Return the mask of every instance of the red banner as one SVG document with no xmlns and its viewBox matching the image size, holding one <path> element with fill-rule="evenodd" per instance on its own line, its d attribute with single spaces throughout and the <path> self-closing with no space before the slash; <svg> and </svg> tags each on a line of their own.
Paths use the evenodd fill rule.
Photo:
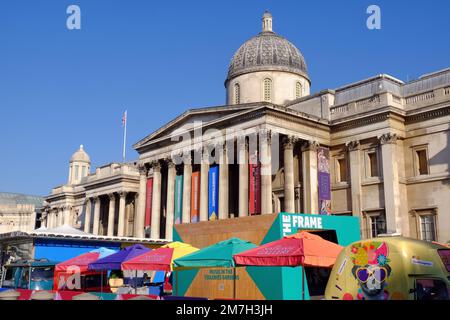
<svg viewBox="0 0 450 320">
<path fill-rule="evenodd" d="M 200 172 L 193 172 L 192 174 L 191 187 L 191 223 L 195 223 L 199 222 L 199 207 L 200 193 L 199 195 L 200 189 Z"/>
<path fill-rule="evenodd" d="M 249 214 L 252 215 L 261 214 L 261 168 L 259 164 L 250 164 L 249 167 Z"/>
<path fill-rule="evenodd" d="M 153 178 L 149 178 L 147 181 L 146 202 L 145 221 L 145 226 L 146 228 L 151 226 L 152 203 L 153 185 Z"/>
</svg>

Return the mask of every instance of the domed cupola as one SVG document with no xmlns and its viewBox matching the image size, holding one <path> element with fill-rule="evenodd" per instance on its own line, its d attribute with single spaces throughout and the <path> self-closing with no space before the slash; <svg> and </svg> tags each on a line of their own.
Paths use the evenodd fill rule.
<svg viewBox="0 0 450 320">
<path fill-rule="evenodd" d="M 69 182 L 68 180 L 69 185 L 79 184 L 83 178 L 90 174 L 90 169 L 91 161 L 89 156 L 84 149 L 82 144 L 79 149 L 75 152 L 71 158 L 70 162 L 69 177 Z"/>
<path fill-rule="evenodd" d="M 272 25 L 273 20 L 271 14 L 266 11 L 263 16 L 262 21 L 262 32 L 248 40 L 238 49 L 233 58 L 229 67 L 228 75 L 225 84 L 227 91 L 227 104 L 236 104 L 265 101 L 277 104 L 282 104 L 309 94 L 310 86 L 310 82 L 305 61 L 300 51 L 289 41 L 273 32 Z"/>
</svg>

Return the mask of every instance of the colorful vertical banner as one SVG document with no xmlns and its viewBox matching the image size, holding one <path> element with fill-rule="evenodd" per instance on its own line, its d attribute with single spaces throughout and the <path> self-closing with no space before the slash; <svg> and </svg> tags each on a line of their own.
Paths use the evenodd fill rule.
<svg viewBox="0 0 450 320">
<path fill-rule="evenodd" d="M 199 216 L 200 194 L 200 172 L 193 172 L 192 174 L 191 187 L 191 223 L 195 223 L 199 222 Z"/>
<path fill-rule="evenodd" d="M 146 201 L 145 220 L 145 229 L 151 226 L 152 203 L 153 187 L 153 178 L 149 178 L 147 181 L 146 194 Z"/>
<path fill-rule="evenodd" d="M 331 192 L 330 169 L 329 164 L 330 160 L 330 156 L 329 149 L 320 147 L 317 154 L 318 158 L 318 185 L 319 207 L 319 213 L 323 215 L 331 215 Z"/>
<path fill-rule="evenodd" d="M 260 164 L 249 164 L 249 214 L 252 215 L 261 214 L 261 168 Z"/>
<path fill-rule="evenodd" d="M 218 166 L 214 166 L 209 169 L 209 183 L 208 187 L 209 193 L 208 210 L 209 214 L 209 219 L 210 221 L 217 220 L 218 218 L 218 194 L 219 172 L 219 168 Z"/>
<path fill-rule="evenodd" d="M 182 220 L 183 197 L 183 176 L 181 175 L 177 175 L 175 179 L 175 192 L 174 219 L 174 223 L 177 224 L 181 224 Z"/>
</svg>

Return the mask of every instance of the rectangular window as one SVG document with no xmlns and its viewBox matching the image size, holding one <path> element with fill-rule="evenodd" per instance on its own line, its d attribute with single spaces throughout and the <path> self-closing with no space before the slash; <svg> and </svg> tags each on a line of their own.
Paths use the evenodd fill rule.
<svg viewBox="0 0 450 320">
<path fill-rule="evenodd" d="M 345 158 L 340 158 L 342 159 L 337 159 L 338 171 L 338 182 L 346 182 L 348 181 L 347 176 L 347 163 Z"/>
<path fill-rule="evenodd" d="M 416 279 L 415 296 L 416 300 L 449 300 L 449 291 L 445 282 L 440 279 L 436 279 L 430 278 L 431 279 L 424 278 Z"/>
<path fill-rule="evenodd" d="M 425 175 L 429 174 L 428 169 L 428 162 L 426 149 L 422 149 L 420 150 L 416 150 L 417 164 L 418 171 L 419 175 Z"/>
<path fill-rule="evenodd" d="M 74 174 L 75 180 L 78 180 L 79 176 L 79 166 L 77 165 L 75 165 L 74 168 L 75 173 Z"/>
<path fill-rule="evenodd" d="M 384 211 L 376 213 L 372 213 L 368 215 L 368 220 L 370 232 L 371 237 L 376 237 L 381 234 L 386 234 L 387 232 L 386 223 L 386 219 Z"/>
<path fill-rule="evenodd" d="M 370 152 L 369 154 L 368 152 L 369 164 L 369 177 L 377 177 L 379 176 L 378 169 L 378 164 L 377 153 L 375 152 Z"/>
<path fill-rule="evenodd" d="M 427 241 L 436 241 L 435 215 L 423 215 L 419 217 L 421 218 L 420 219 L 421 239 Z"/>
<path fill-rule="evenodd" d="M 86 174 L 86 168 L 87 170 L 86 166 L 83 166 L 82 169 L 82 177 L 84 177 L 88 174 Z"/>
</svg>

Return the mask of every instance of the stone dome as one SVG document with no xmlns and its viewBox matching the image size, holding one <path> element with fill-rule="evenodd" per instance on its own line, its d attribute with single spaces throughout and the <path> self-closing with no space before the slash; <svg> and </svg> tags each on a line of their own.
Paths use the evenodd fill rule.
<svg viewBox="0 0 450 320">
<path fill-rule="evenodd" d="M 247 41 L 238 49 L 233 58 L 230 65 L 226 82 L 242 74 L 260 71 L 282 71 L 294 73 L 302 76 L 309 80 L 306 63 L 302 54 L 292 43 L 283 37 L 278 35 L 272 31 L 272 16 L 266 11 L 263 17 L 263 31 Z"/>
<path fill-rule="evenodd" d="M 82 162 L 89 163 L 91 162 L 90 159 L 89 155 L 85 152 L 83 145 L 81 145 L 79 150 L 74 153 L 70 161 L 71 163 L 74 162 Z"/>
</svg>

